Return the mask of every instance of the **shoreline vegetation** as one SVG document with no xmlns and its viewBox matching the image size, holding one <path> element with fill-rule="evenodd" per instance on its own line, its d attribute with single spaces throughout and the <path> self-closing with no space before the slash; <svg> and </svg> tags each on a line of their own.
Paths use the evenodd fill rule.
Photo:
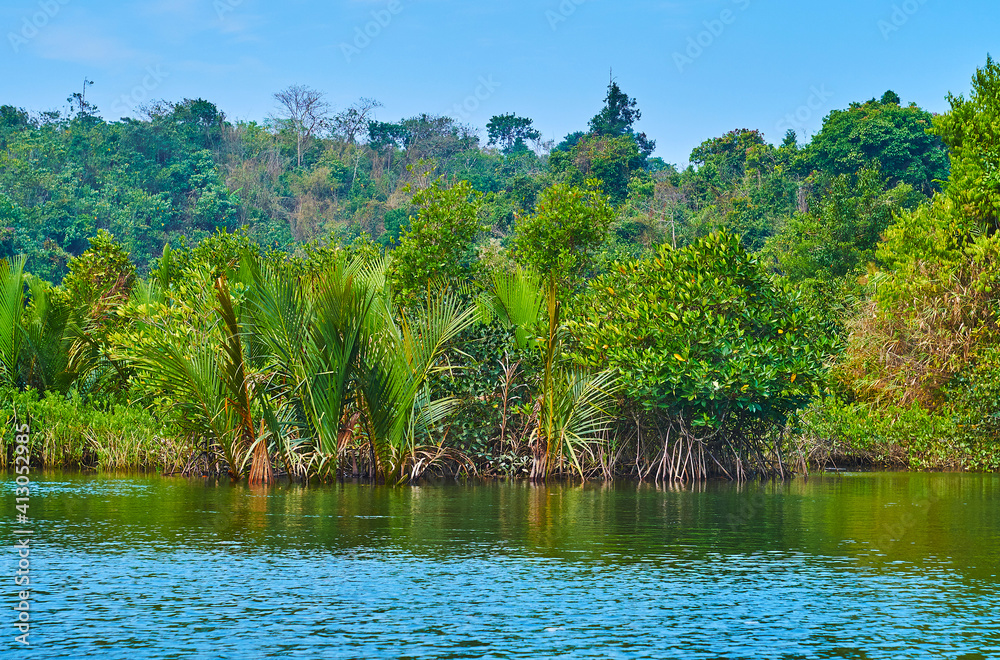
<svg viewBox="0 0 1000 660">
<path fill-rule="evenodd" d="M 44 467 L 221 475 L 253 484 L 354 478 L 395 485 L 435 477 L 635 479 L 660 483 L 786 478 L 828 465 L 856 464 L 913 469 L 996 471 L 1000 464 L 1000 67 L 990 59 L 975 75 L 970 97 L 950 96 L 951 112 L 934 116 L 892 94 L 829 113 L 819 134 L 801 146 L 792 130 L 777 148 L 755 130 L 738 129 L 696 147 L 684 171 L 651 156 L 656 143 L 634 128 L 642 113 L 614 81 L 590 126 L 555 145 L 542 145 L 530 119 L 510 114 L 492 118 L 485 147 L 469 127 L 428 114 L 394 123 L 377 122 L 369 99 L 335 115 L 313 89 L 294 87 L 275 95 L 284 110 L 265 124 L 231 123 L 207 100 L 152 104 L 143 119 L 106 123 L 80 94 L 71 117 L 0 106 L 0 415 L 6 419 L 0 468 L 12 467 L 14 421 L 31 423 L 31 463 Z"/>
</svg>

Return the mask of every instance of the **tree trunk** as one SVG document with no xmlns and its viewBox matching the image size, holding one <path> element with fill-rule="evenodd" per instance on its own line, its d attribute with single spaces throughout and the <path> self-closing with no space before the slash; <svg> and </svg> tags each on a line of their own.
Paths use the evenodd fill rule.
<svg viewBox="0 0 1000 660">
<path fill-rule="evenodd" d="M 262 440 L 255 446 L 251 468 L 249 482 L 252 485 L 271 485 L 275 480 L 269 455 L 267 449 L 267 443 Z"/>
</svg>

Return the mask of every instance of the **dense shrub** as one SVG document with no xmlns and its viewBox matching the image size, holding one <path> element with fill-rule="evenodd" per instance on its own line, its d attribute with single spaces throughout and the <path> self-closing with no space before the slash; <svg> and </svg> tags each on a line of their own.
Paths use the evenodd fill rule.
<svg viewBox="0 0 1000 660">
<path fill-rule="evenodd" d="M 104 409 L 85 403 L 76 392 L 65 397 L 51 392 L 43 395 L 34 390 L 14 391 L 8 389 L 0 392 L 0 417 L 8 420 L 3 438 L 3 449 L 0 453 L 0 467 L 11 467 L 14 441 L 14 420 L 30 424 L 31 462 L 40 467 L 74 467 L 107 470 L 174 469 L 191 454 L 193 448 L 178 440 L 178 430 L 160 423 L 148 412 L 137 406 L 117 405 Z"/>
</svg>

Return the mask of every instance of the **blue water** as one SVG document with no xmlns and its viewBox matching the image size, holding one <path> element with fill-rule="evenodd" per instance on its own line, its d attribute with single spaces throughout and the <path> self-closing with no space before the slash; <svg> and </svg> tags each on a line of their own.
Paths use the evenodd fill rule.
<svg viewBox="0 0 1000 660">
<path fill-rule="evenodd" d="M 78 658 L 1000 658 L 1000 479 L 991 476 L 882 474 L 815 478 L 784 484 L 737 486 L 719 483 L 680 492 L 641 486 L 444 485 L 397 489 L 357 485 L 259 490 L 181 479 L 48 475 L 32 494 L 32 631 L 28 650 L 13 642 L 12 609 L 4 657 Z M 11 550 L 2 564 L 12 576 L 17 558 Z M 13 513 L 13 483 L 6 489 Z M 11 512 L 4 533 L 15 528 Z M 14 586 L 5 591 L 13 607 Z"/>
</svg>

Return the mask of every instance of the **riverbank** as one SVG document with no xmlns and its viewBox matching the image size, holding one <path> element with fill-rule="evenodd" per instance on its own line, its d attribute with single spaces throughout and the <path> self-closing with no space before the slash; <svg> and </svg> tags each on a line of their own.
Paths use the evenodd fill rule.
<svg viewBox="0 0 1000 660">
<path fill-rule="evenodd" d="M 228 470 L 221 455 L 190 439 L 185 439 L 179 429 L 158 421 L 152 413 L 139 407 L 121 404 L 98 408 L 83 401 L 77 396 L 43 395 L 31 390 L 10 394 L 10 401 L 0 401 L 0 416 L 7 421 L 0 451 L 0 470 L 12 467 L 15 418 L 30 420 L 30 450 L 32 466 L 103 472 L 133 471 L 183 475 L 224 475 Z M 957 426 L 948 419 L 899 410 L 896 416 L 876 417 L 862 409 L 829 405 L 808 407 L 799 418 L 797 433 L 789 433 L 782 446 L 780 470 L 788 476 L 833 469 L 997 472 L 997 455 L 991 443 L 976 443 L 978 428 Z M 476 477 L 526 479 L 530 474 L 532 456 L 530 446 L 514 438 L 492 451 L 447 444 L 447 435 L 441 446 L 421 448 L 410 466 L 420 463 L 419 477 Z M 610 442 L 618 451 L 618 463 L 608 466 L 595 457 L 584 463 L 585 475 L 592 480 L 652 480 L 649 461 L 636 463 L 636 448 Z M 362 458 L 367 452 L 363 442 L 344 442 L 335 473 L 321 476 L 324 480 L 366 478 Z M 299 481 L 320 478 L 316 473 L 282 470 L 282 456 L 271 453 L 277 476 Z M 576 466 L 560 463 L 552 474 L 559 476 L 579 476 Z"/>
</svg>

